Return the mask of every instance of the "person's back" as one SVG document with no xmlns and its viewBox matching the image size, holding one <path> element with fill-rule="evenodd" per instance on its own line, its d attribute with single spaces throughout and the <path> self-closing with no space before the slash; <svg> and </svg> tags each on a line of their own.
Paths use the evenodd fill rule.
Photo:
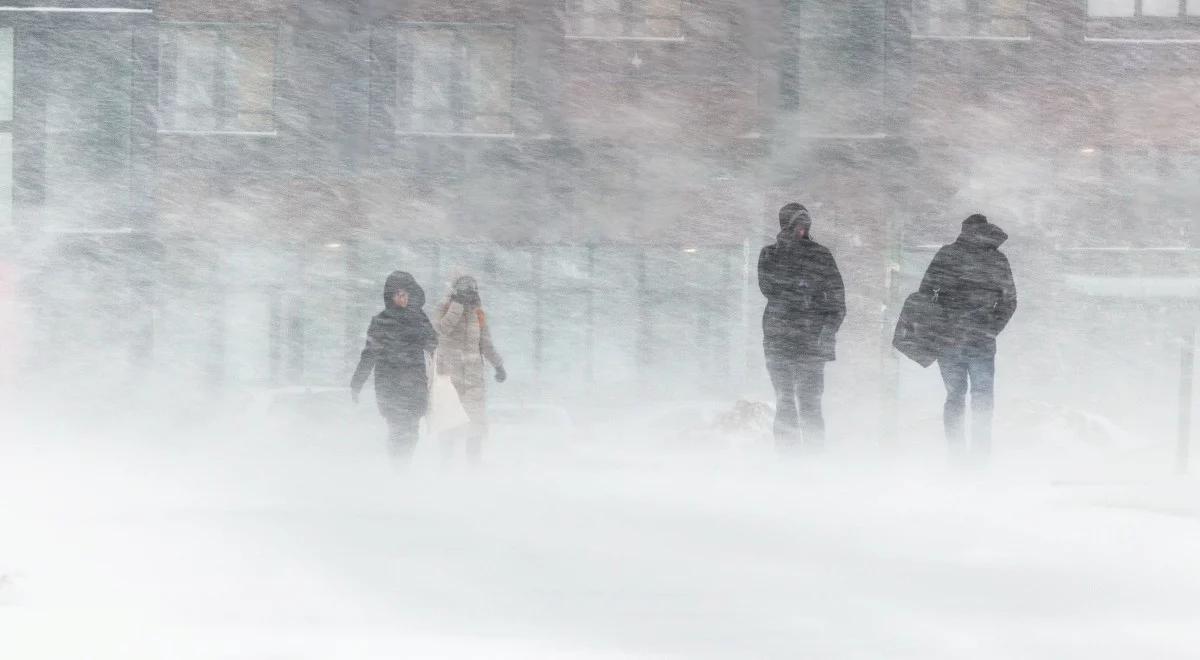
<svg viewBox="0 0 1200 660">
<path fill-rule="evenodd" d="M 828 249 L 806 236 L 791 242 L 765 246 L 760 255 L 759 286 L 767 301 L 763 319 L 764 337 L 775 350 L 806 356 L 833 359 L 832 344 L 821 345 L 821 331 L 827 327 L 835 332 L 844 313 L 843 285 L 834 258 Z"/>
<path fill-rule="evenodd" d="M 944 312 L 942 350 L 938 363 L 947 391 L 944 418 L 947 438 L 954 453 L 965 449 L 965 405 L 968 388 L 971 394 L 973 423 L 972 449 L 982 457 L 990 451 L 994 390 L 996 339 L 1012 317 L 1017 305 L 1016 291 L 1008 259 L 998 248 L 1008 239 L 1007 233 L 977 213 L 964 220 L 961 233 L 956 241 L 941 248 L 932 260 L 919 289 L 934 298 Z"/>
</svg>

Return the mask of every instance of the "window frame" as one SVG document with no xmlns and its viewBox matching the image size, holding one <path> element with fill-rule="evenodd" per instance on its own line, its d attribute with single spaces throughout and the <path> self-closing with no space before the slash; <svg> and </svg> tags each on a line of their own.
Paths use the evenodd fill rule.
<svg viewBox="0 0 1200 660">
<path fill-rule="evenodd" d="M 632 0 L 618 0 L 623 7 L 618 12 L 573 10 L 572 4 L 581 0 L 563 0 L 563 15 L 568 19 L 565 26 L 569 27 L 571 19 L 578 17 L 615 17 L 621 19 L 622 27 L 620 35 L 576 33 L 570 30 L 564 30 L 564 38 L 568 40 L 593 41 L 631 41 L 680 43 L 686 41 L 684 26 L 684 17 L 686 0 L 679 0 L 679 12 L 677 16 L 634 12 L 630 6 Z M 677 34 L 672 36 L 633 35 L 636 25 L 650 20 L 671 20 L 678 24 Z"/>
<path fill-rule="evenodd" d="M 913 0 L 912 5 L 913 18 L 911 35 L 914 40 L 925 40 L 968 41 L 972 40 L 985 41 L 1020 42 L 1032 41 L 1030 13 L 1031 0 L 1025 0 L 1024 11 L 1019 14 L 998 14 L 986 9 L 984 5 L 991 6 L 991 0 L 965 0 L 967 8 L 962 11 L 931 11 L 929 4 L 934 0 Z M 917 29 L 916 16 L 923 16 L 927 19 L 934 17 L 964 18 L 970 31 L 965 34 L 937 34 L 924 29 Z M 1025 24 L 1025 35 L 1000 35 L 988 33 L 985 28 L 990 22 L 997 19 L 1017 20 Z M 917 11 L 924 5 L 924 13 Z"/>
<path fill-rule="evenodd" d="M 1088 20 L 1106 21 L 1111 20 L 1120 21 L 1124 24 L 1136 23 L 1152 27 L 1174 25 L 1178 25 L 1181 21 L 1185 23 L 1200 24 L 1200 0 L 1178 0 L 1178 14 L 1171 16 L 1148 15 L 1144 14 L 1144 0 L 1127 0 L 1133 3 L 1134 11 L 1133 16 L 1107 16 L 1091 14 L 1091 0 L 1085 0 L 1085 15 Z M 1189 3 L 1196 3 L 1196 14 L 1189 13 Z"/>
<path fill-rule="evenodd" d="M 163 21 L 158 27 L 157 55 L 158 59 L 157 133 L 167 135 L 213 135 L 274 137 L 278 135 L 278 108 L 280 80 L 279 62 L 280 50 L 279 26 L 275 23 L 186 21 Z M 167 61 L 163 36 L 167 32 L 177 32 L 189 28 L 195 30 L 209 30 L 218 33 L 218 60 L 216 66 L 216 91 L 212 111 L 217 118 L 218 127 L 213 129 L 180 128 L 173 125 L 173 121 L 168 121 L 169 113 L 164 110 L 168 107 L 177 108 L 178 99 L 172 99 L 170 104 L 163 101 L 168 93 L 177 93 L 177 89 L 168 90 L 166 83 Z M 270 76 L 271 87 L 269 117 L 271 130 L 249 130 L 225 127 L 230 117 L 236 122 L 239 108 L 230 105 L 228 94 L 228 82 L 233 70 L 233 61 L 228 55 L 231 33 L 240 29 L 253 29 L 268 32 L 271 38 L 272 68 Z M 176 69 L 174 83 L 178 81 Z"/>
<path fill-rule="evenodd" d="M 445 131 L 416 130 L 411 127 L 403 128 L 397 120 L 394 126 L 394 134 L 400 137 L 411 136 L 488 138 L 497 139 L 510 139 L 516 137 L 515 96 L 514 92 L 517 75 L 517 44 L 515 25 L 500 23 L 423 22 L 401 22 L 392 26 L 391 31 L 395 38 L 393 49 L 396 64 L 393 77 L 396 87 L 391 107 L 396 117 L 406 114 L 413 115 L 417 109 L 410 103 L 406 106 L 402 104 L 403 95 L 408 94 L 410 98 L 415 85 L 412 79 L 412 58 L 402 52 L 405 45 L 402 32 L 426 29 L 450 30 L 454 32 L 457 45 L 467 48 L 466 55 L 455 60 L 455 75 L 450 83 L 450 114 L 455 130 Z M 471 57 L 471 32 L 488 32 L 492 31 L 505 32 L 508 37 L 509 71 L 508 92 L 509 100 L 507 113 L 477 113 L 468 115 L 467 111 L 470 107 L 470 80 L 467 71 Z M 469 130 L 465 125 L 470 121 L 482 117 L 508 117 L 509 131 L 497 133 Z"/>
</svg>

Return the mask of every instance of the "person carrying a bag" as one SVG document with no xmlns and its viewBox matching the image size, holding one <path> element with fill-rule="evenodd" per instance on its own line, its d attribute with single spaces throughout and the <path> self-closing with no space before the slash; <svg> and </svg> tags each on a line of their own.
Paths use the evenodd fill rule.
<svg viewBox="0 0 1200 660">
<path fill-rule="evenodd" d="M 956 458 L 971 455 L 982 462 L 990 455 L 993 418 L 996 340 L 1014 315 L 1017 305 L 1017 294 L 1010 263 L 1000 247 L 1008 238 L 1007 234 L 981 214 L 974 214 L 963 221 L 961 232 L 956 241 L 941 248 L 931 262 L 920 285 L 918 292 L 936 302 L 942 315 L 938 323 L 942 335 L 939 339 L 937 359 L 947 394 L 944 406 L 944 427 L 951 454 Z M 966 445 L 965 414 L 968 390 L 971 396 L 972 433 L 969 451 Z"/>
<path fill-rule="evenodd" d="M 394 458 L 405 461 L 411 456 L 417 442 L 420 418 L 426 414 L 429 402 L 426 357 L 436 350 L 438 339 L 430 321 L 422 309 L 426 299 L 424 292 L 410 273 L 395 271 L 387 278 L 383 294 L 385 309 L 372 318 L 363 351 L 351 381 L 351 394 L 355 404 L 368 377 L 374 372 L 376 399 L 379 410 L 387 422 L 389 448 Z"/>
<path fill-rule="evenodd" d="M 438 308 L 435 323 L 439 338 L 437 357 L 437 374 L 449 376 L 469 419 L 467 434 L 467 453 L 471 462 L 477 462 L 481 456 L 483 440 L 487 434 L 485 361 L 493 367 L 495 380 L 502 384 L 507 377 L 502 360 L 493 343 L 486 315 L 482 307 L 477 281 L 468 274 L 454 280 L 449 298 Z"/>
</svg>

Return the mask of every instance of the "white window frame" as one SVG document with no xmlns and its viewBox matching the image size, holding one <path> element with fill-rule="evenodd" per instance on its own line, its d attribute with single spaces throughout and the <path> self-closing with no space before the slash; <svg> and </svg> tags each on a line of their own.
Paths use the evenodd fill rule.
<svg viewBox="0 0 1200 660">
<path fill-rule="evenodd" d="M 628 34 L 631 28 L 631 22 L 625 20 L 621 35 L 581 34 L 567 32 L 563 37 L 568 40 L 585 41 L 605 41 L 616 42 L 620 41 L 681 43 L 686 41 L 684 30 L 684 15 L 686 7 L 686 0 L 680 0 L 680 11 L 678 16 L 661 16 L 648 14 L 635 16 L 638 20 L 657 19 L 673 20 L 678 22 L 679 28 L 677 36 L 643 36 Z M 614 15 L 601 12 L 581 12 L 572 10 L 572 3 L 578 0 L 563 0 L 563 17 L 575 16 L 581 13 L 585 15 Z M 627 14 L 619 11 L 615 16 L 625 19 L 629 18 Z"/>
<path fill-rule="evenodd" d="M 517 47 L 515 29 L 513 25 L 498 23 L 424 22 L 406 22 L 395 25 L 396 43 L 394 49 L 397 59 L 397 65 L 394 77 L 397 86 L 395 99 L 392 105 L 394 112 L 398 115 L 403 111 L 411 112 L 411 108 L 401 108 L 401 85 L 402 79 L 400 50 L 402 46 L 400 33 L 407 30 L 417 30 L 422 28 L 449 29 L 455 31 L 462 42 L 469 44 L 469 34 L 473 32 L 490 31 L 503 31 L 509 33 L 510 45 L 510 76 L 509 105 L 508 112 L 510 131 L 501 133 L 489 133 L 458 130 L 446 131 L 426 131 L 406 129 L 397 125 L 395 132 L 396 136 L 423 137 L 446 137 L 492 139 L 514 139 L 516 135 L 515 115 L 513 111 L 514 101 L 512 87 L 518 74 L 516 67 Z M 460 110 L 465 102 L 461 97 L 464 92 L 460 89 L 454 92 L 456 97 L 451 104 Z M 460 129 L 465 116 L 456 116 L 455 120 Z"/>
<path fill-rule="evenodd" d="M 1134 14 L 1126 16 L 1093 15 L 1091 11 L 1092 0 L 1087 0 L 1085 11 L 1086 17 L 1090 20 L 1141 21 L 1174 21 L 1187 20 L 1200 21 L 1200 0 L 1178 0 L 1179 8 L 1177 14 L 1168 16 L 1144 14 L 1144 0 L 1127 0 L 1133 4 Z"/>
<path fill-rule="evenodd" d="M 915 22 L 911 37 L 915 40 L 938 41 L 984 41 L 1007 42 L 1027 42 L 1032 40 L 1031 34 L 1021 35 L 994 35 L 981 32 L 980 26 L 984 19 L 1004 18 L 1015 20 L 1023 20 L 1030 27 L 1029 10 L 1032 0 L 1026 0 L 1024 13 L 1017 15 L 994 14 L 970 9 L 964 10 L 963 15 L 972 29 L 970 34 L 934 34 L 916 30 Z M 912 12 L 915 16 L 918 3 L 927 3 L 931 0 L 912 0 Z M 982 3 L 987 0 L 977 0 Z"/>
</svg>

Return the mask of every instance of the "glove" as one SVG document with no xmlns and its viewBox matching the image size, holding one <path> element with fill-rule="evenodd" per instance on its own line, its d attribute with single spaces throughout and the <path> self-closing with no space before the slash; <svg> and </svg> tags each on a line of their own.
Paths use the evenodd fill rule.
<svg viewBox="0 0 1200 660">
<path fill-rule="evenodd" d="M 478 307 L 480 303 L 480 298 L 478 292 L 474 290 L 469 290 L 456 293 L 459 302 L 466 307 Z"/>
<path fill-rule="evenodd" d="M 495 378 L 496 382 L 500 383 L 504 383 L 507 379 L 507 375 L 506 371 L 503 366 L 497 366 L 495 369 Z"/>
</svg>

